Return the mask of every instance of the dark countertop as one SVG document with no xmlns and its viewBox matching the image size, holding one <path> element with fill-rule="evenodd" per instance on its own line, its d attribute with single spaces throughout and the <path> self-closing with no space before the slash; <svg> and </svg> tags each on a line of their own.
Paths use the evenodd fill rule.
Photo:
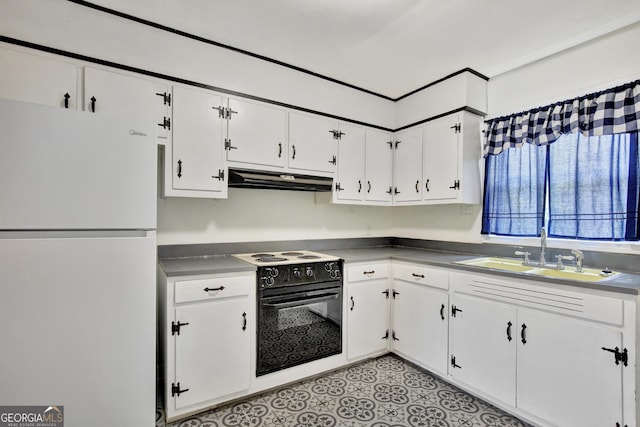
<svg viewBox="0 0 640 427">
<path fill-rule="evenodd" d="M 425 249 L 397 247 L 372 247 L 368 248 L 342 249 L 327 249 L 321 251 L 342 258 L 347 263 L 369 262 L 393 260 L 409 262 L 452 269 L 535 281 L 579 288 L 586 288 L 626 294 L 636 295 L 640 294 L 640 274 L 624 272 L 616 276 L 597 282 L 584 282 L 533 275 L 522 273 L 496 270 L 473 266 L 457 264 L 453 262 L 477 257 L 485 255 L 474 255 Z M 160 258 L 159 265 L 168 277 L 179 276 L 241 272 L 255 272 L 255 266 L 228 255 L 213 255 L 209 256 L 200 256 L 169 258 Z"/>
</svg>

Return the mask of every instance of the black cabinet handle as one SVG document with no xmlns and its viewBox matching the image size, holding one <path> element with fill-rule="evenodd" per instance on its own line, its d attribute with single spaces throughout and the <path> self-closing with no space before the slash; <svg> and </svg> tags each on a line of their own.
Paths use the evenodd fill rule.
<svg viewBox="0 0 640 427">
<path fill-rule="evenodd" d="M 209 292 L 220 291 L 224 290 L 226 288 L 223 286 L 222 286 L 215 288 L 211 288 L 207 287 L 203 289 L 205 292 Z"/>
<path fill-rule="evenodd" d="M 389 289 L 388 289 L 384 291 L 381 292 L 386 295 L 386 299 L 390 298 L 389 297 Z"/>
<path fill-rule="evenodd" d="M 292 145 L 292 160 L 294 160 L 296 156 L 296 150 L 295 145 Z"/>
<path fill-rule="evenodd" d="M 508 341 L 510 342 L 512 341 L 511 330 L 512 324 L 510 321 L 507 323 L 507 327 L 506 332 Z"/>
<path fill-rule="evenodd" d="M 412 276 L 418 278 L 424 279 L 426 277 L 422 274 L 420 274 L 412 273 Z"/>
<path fill-rule="evenodd" d="M 351 295 L 350 300 L 351 300 L 351 304 L 350 311 L 353 311 L 354 310 L 355 302 L 353 297 Z"/>
<path fill-rule="evenodd" d="M 400 294 L 401 293 L 397 292 L 394 288 L 394 290 L 392 290 L 392 295 L 393 299 L 396 299 L 396 296 Z"/>
<path fill-rule="evenodd" d="M 372 271 L 363 271 L 363 274 L 366 275 L 374 274 L 375 272 L 375 270 L 370 270 Z"/>
<path fill-rule="evenodd" d="M 279 142 L 278 145 L 279 149 L 278 154 L 278 158 L 281 158 L 282 156 L 282 143 Z"/>
<path fill-rule="evenodd" d="M 442 304 L 440 310 L 440 316 L 442 320 L 445 320 L 444 314 L 445 304 Z"/>
<path fill-rule="evenodd" d="M 96 111 L 96 105 L 97 99 L 93 95 L 90 99 L 91 103 L 91 107 L 90 107 L 92 112 L 95 113 Z"/>
<path fill-rule="evenodd" d="M 360 193 L 362 189 L 362 184 L 361 180 L 358 180 L 358 193 Z"/>
<path fill-rule="evenodd" d="M 451 311 L 452 317 L 457 317 L 457 312 L 462 312 L 462 310 L 457 307 L 458 306 L 452 305 L 452 307 Z"/>
<path fill-rule="evenodd" d="M 369 181 L 367 181 L 367 187 L 368 185 L 367 193 L 370 193 L 371 189 L 371 182 Z"/>
<path fill-rule="evenodd" d="M 386 193 L 391 195 L 393 192 L 392 186 L 391 188 L 390 186 L 388 191 L 386 191 Z"/>
<path fill-rule="evenodd" d="M 523 323 L 521 329 L 521 341 L 523 345 L 527 343 L 526 336 L 526 331 L 527 327 L 526 324 Z"/>
<path fill-rule="evenodd" d="M 181 178 L 182 174 L 182 161 L 180 160 L 179 159 L 177 163 L 178 167 L 177 174 L 178 178 Z"/>
<path fill-rule="evenodd" d="M 419 181 L 420 180 L 416 181 L 415 188 L 417 193 L 419 193 Z"/>
<path fill-rule="evenodd" d="M 243 312 L 242 314 L 243 320 L 243 324 L 242 329 L 244 332 L 247 328 L 247 316 L 246 312 Z"/>
<path fill-rule="evenodd" d="M 69 108 L 69 101 L 70 95 L 68 92 L 64 94 L 64 108 Z"/>
<path fill-rule="evenodd" d="M 331 163 L 329 164 L 336 165 L 337 163 L 337 159 L 335 155 L 331 157 L 333 158 L 327 162 Z"/>
<path fill-rule="evenodd" d="M 400 194 L 400 190 L 399 192 L 396 186 L 394 189 L 394 195 Z"/>
<path fill-rule="evenodd" d="M 225 173 L 225 171 L 221 169 L 218 170 L 218 175 L 216 176 L 212 176 L 212 178 L 217 179 L 220 181 L 224 181 Z"/>
<path fill-rule="evenodd" d="M 428 178 L 426 181 L 426 191 L 428 192 L 430 191 L 429 187 L 429 183 L 430 181 Z"/>
</svg>

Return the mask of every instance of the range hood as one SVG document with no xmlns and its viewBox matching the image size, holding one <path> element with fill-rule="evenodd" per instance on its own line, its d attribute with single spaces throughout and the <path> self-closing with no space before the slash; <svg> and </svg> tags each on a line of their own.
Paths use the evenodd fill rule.
<svg viewBox="0 0 640 427">
<path fill-rule="evenodd" d="M 229 179 L 228 183 L 229 187 L 242 188 L 269 189 L 300 191 L 325 192 L 330 192 L 332 189 L 333 179 L 331 178 L 287 173 L 288 172 L 276 172 L 256 171 L 237 169 L 229 169 Z"/>
</svg>

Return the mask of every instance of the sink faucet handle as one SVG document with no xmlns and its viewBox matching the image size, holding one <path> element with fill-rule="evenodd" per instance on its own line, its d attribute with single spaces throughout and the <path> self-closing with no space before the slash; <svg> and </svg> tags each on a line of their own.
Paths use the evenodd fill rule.
<svg viewBox="0 0 640 427">
<path fill-rule="evenodd" d="M 514 255 L 515 254 L 517 256 L 522 256 L 524 257 L 523 261 L 523 265 L 526 265 L 530 263 L 529 257 L 531 254 L 530 252 L 522 251 L 515 251 Z"/>
<path fill-rule="evenodd" d="M 575 257 L 576 261 L 576 272 L 582 272 L 583 266 L 583 262 L 584 256 L 583 252 L 577 249 L 572 249 L 571 252 Z"/>
<path fill-rule="evenodd" d="M 563 264 L 563 260 L 571 261 L 575 258 L 573 256 L 557 255 L 556 256 L 557 263 L 556 268 L 559 270 L 563 270 L 564 268 Z"/>
</svg>

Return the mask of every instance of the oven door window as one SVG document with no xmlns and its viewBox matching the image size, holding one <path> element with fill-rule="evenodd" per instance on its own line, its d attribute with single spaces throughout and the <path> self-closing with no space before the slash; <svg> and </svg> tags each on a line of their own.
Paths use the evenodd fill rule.
<svg viewBox="0 0 640 427">
<path fill-rule="evenodd" d="M 261 298 L 259 302 L 258 362 L 257 375 L 261 375 L 332 355 L 341 353 L 342 347 L 342 292 L 340 287 L 292 294 Z"/>
</svg>

